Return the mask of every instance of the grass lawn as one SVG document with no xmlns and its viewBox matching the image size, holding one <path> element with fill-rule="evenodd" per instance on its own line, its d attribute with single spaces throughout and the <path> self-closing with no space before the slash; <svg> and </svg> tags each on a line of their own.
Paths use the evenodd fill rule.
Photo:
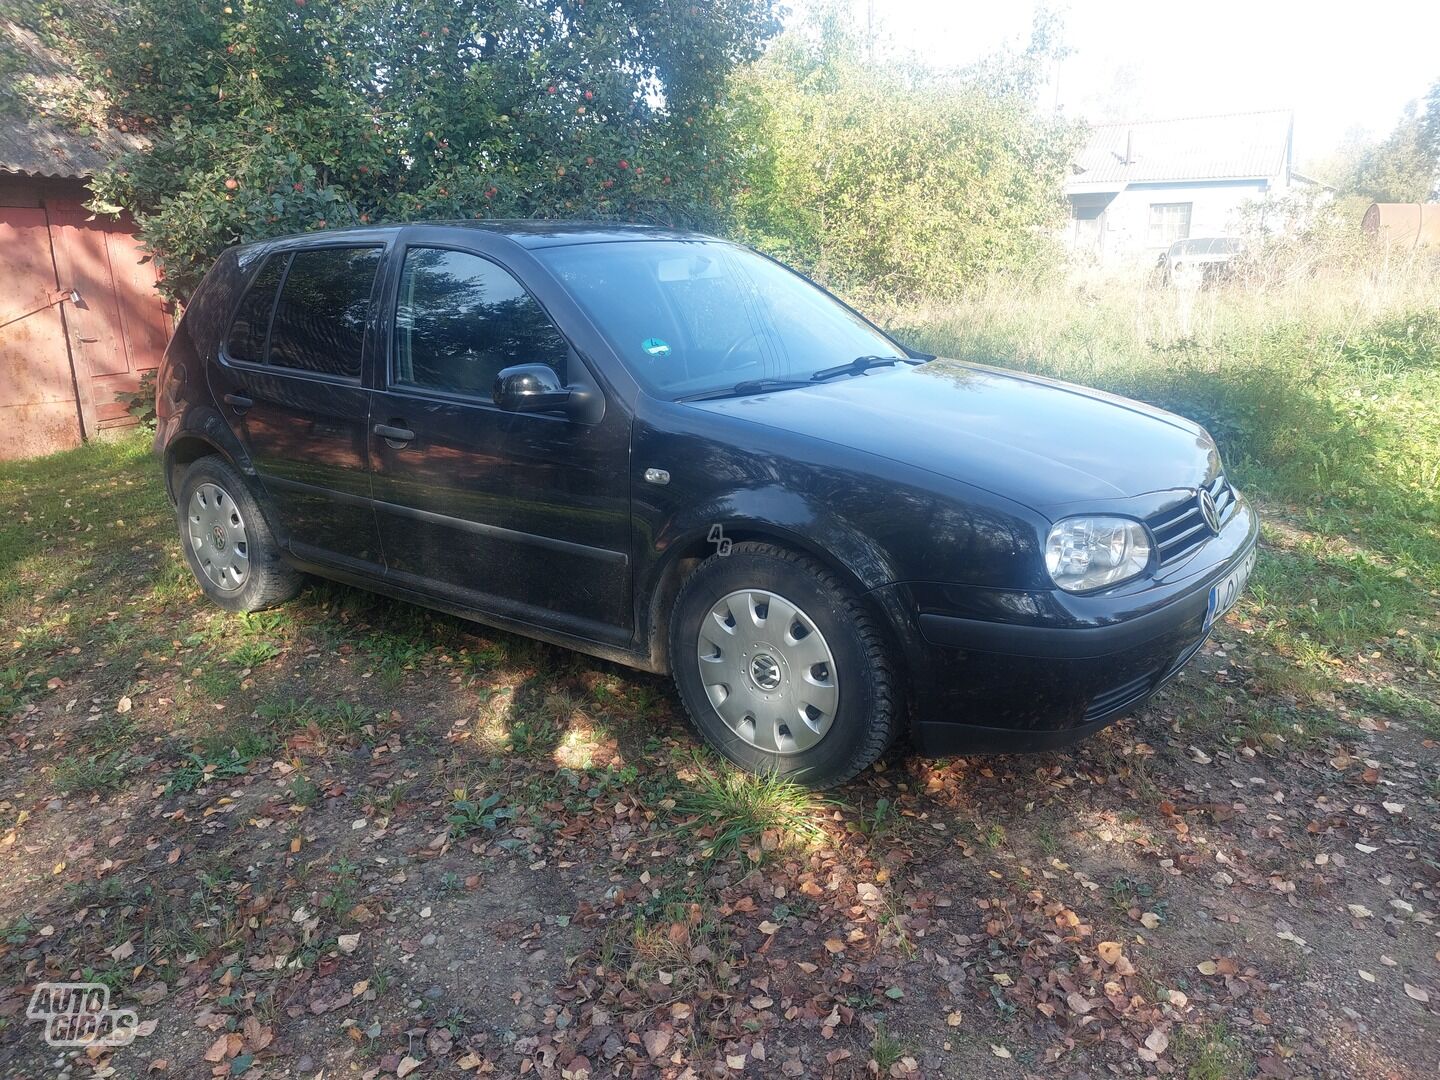
<svg viewBox="0 0 1440 1080">
<path fill-rule="evenodd" d="M 894 316 L 913 344 L 1132 393 L 1202 419 L 1221 442 L 1232 475 L 1265 513 L 1264 551 L 1250 592 L 1183 677 L 1147 708 L 1069 753 L 894 761 L 825 796 L 738 775 L 696 746 L 667 681 L 320 582 L 280 610 L 236 618 L 207 605 L 186 572 L 155 466 L 139 437 L 0 469 L 0 1076 L 54 1075 L 56 1057 L 24 1010 L 37 981 L 100 980 L 143 1024 L 135 1045 L 77 1057 L 71 1075 L 136 1076 L 928 1076 L 1433 1077 L 1440 1074 L 1440 708 L 1440 321 L 1433 293 L 1356 291 L 1350 298 L 1203 293 L 1187 314 L 1165 293 L 990 293 L 962 307 Z"/>
</svg>

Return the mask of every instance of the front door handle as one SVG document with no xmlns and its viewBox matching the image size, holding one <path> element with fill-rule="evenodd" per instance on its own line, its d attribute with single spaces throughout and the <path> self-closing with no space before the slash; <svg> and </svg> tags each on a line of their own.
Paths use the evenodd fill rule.
<svg viewBox="0 0 1440 1080">
<path fill-rule="evenodd" d="M 223 397 L 224 402 L 230 405 L 238 411 L 242 411 L 251 408 L 254 404 L 252 399 L 244 395 L 233 393 L 226 393 Z"/>
<path fill-rule="evenodd" d="M 416 434 L 408 428 L 386 424 L 376 424 L 373 429 L 375 434 L 385 439 L 390 446 L 398 448 L 414 440 Z"/>
</svg>

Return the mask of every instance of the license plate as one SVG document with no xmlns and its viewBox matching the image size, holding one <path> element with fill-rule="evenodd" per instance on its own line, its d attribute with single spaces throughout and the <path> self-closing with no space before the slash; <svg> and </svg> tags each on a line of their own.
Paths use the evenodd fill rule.
<svg viewBox="0 0 1440 1080">
<path fill-rule="evenodd" d="M 1207 631 L 1232 608 L 1240 596 L 1255 565 L 1257 557 L 1257 548 L 1252 548 L 1240 565 L 1210 589 L 1204 628 Z"/>
</svg>

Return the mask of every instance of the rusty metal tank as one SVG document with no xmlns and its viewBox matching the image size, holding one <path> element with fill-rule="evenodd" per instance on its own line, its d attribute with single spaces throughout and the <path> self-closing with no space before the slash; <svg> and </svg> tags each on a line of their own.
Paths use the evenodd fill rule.
<svg viewBox="0 0 1440 1080">
<path fill-rule="evenodd" d="M 1366 235 L 1382 243 L 1405 248 L 1430 247 L 1440 246 L 1440 202 L 1423 203 L 1374 203 L 1367 210 L 1362 220 L 1362 228 Z"/>
</svg>

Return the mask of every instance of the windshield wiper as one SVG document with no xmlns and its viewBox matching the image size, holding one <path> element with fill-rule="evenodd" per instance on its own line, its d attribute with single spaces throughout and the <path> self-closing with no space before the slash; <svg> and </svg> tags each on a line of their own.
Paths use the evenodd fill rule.
<svg viewBox="0 0 1440 1080">
<path fill-rule="evenodd" d="M 689 402 L 740 396 L 760 393 L 771 390 L 788 389 L 809 385 L 809 380 L 777 379 L 758 379 L 743 381 L 730 386 L 679 397 L 674 400 L 681 402 Z"/>
<path fill-rule="evenodd" d="M 891 356 L 862 355 L 844 364 L 818 370 L 810 376 L 810 381 L 822 381 L 848 374 L 859 374 L 872 368 L 894 365 L 901 362 L 903 358 Z"/>
</svg>

